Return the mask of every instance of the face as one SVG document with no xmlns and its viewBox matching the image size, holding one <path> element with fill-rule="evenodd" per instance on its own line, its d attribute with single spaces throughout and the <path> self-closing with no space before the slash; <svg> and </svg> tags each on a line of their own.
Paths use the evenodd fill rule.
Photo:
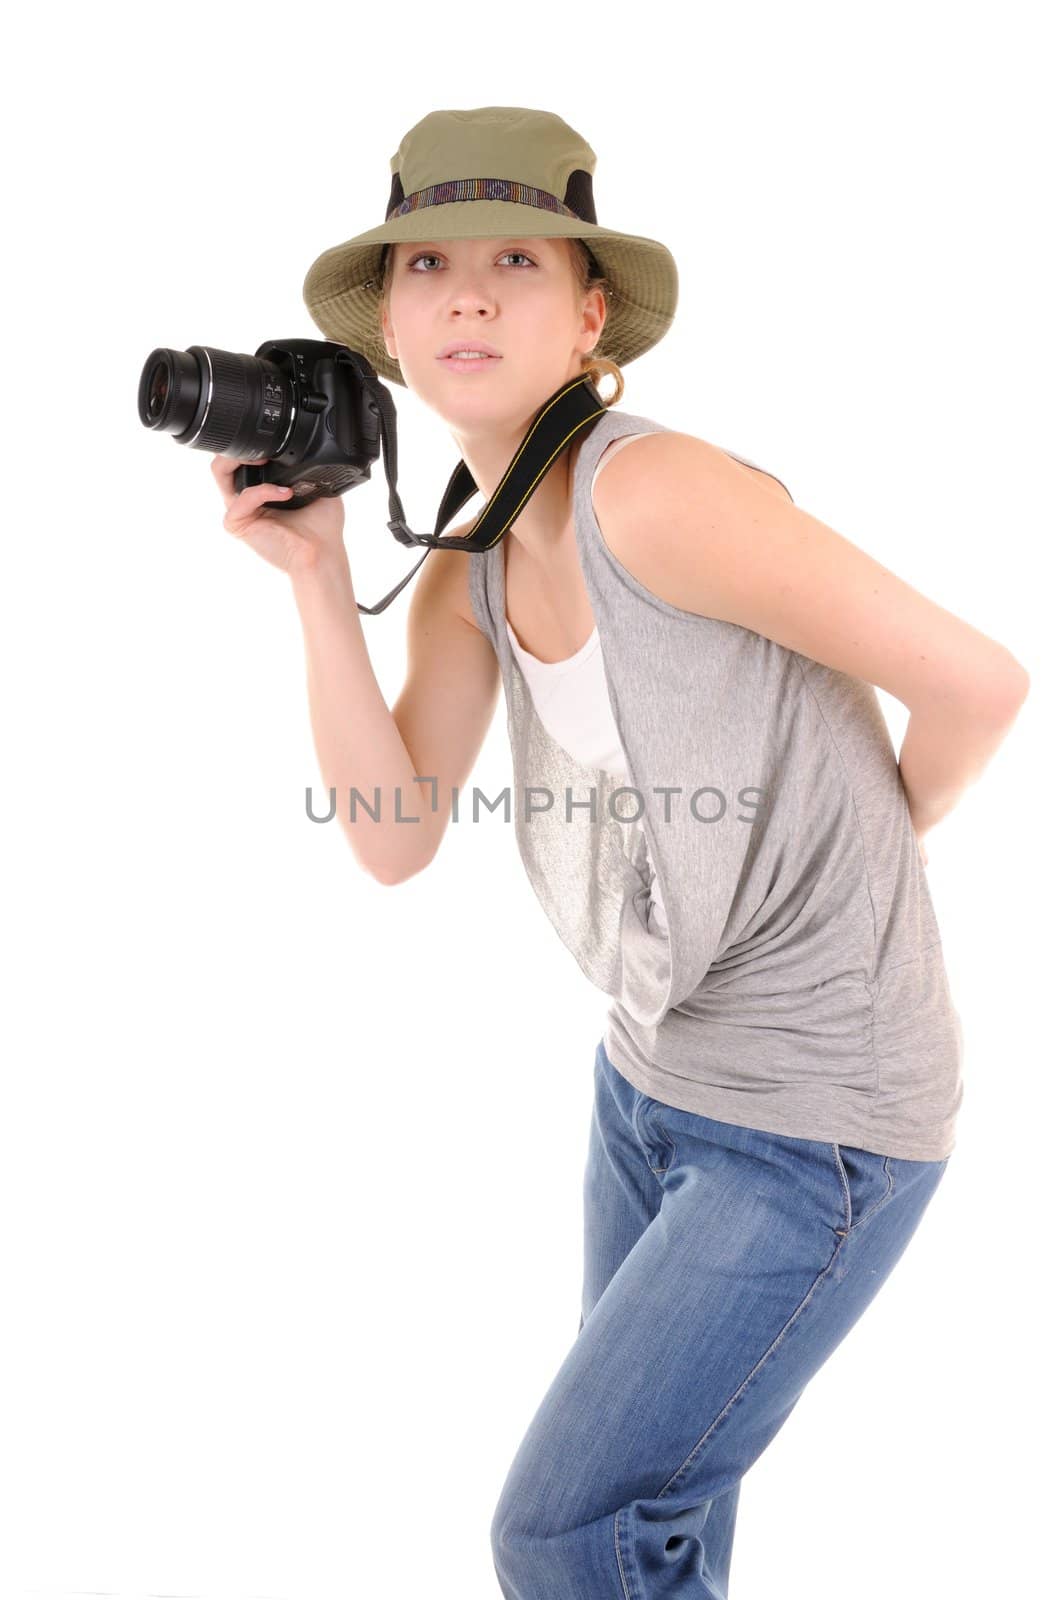
<svg viewBox="0 0 1063 1600">
<path fill-rule="evenodd" d="M 381 326 L 388 354 L 399 363 L 408 387 L 456 427 L 521 425 L 567 378 L 580 375 L 582 358 L 594 348 L 605 320 L 606 303 L 600 288 L 580 294 L 567 240 L 542 238 L 495 238 L 403 243 L 393 246 L 393 275 L 387 303 L 381 308 Z M 449 344 L 478 340 L 500 353 L 495 360 L 448 362 L 439 355 Z"/>
</svg>

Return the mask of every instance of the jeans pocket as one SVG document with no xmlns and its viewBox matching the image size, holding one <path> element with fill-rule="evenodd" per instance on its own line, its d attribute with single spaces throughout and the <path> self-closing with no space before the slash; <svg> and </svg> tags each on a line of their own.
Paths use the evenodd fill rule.
<svg viewBox="0 0 1063 1600">
<path fill-rule="evenodd" d="M 650 1169 L 659 1177 L 663 1177 L 676 1159 L 676 1146 L 665 1124 L 665 1118 L 675 1110 L 655 1099 L 640 1092 L 637 1097 L 634 1121 Z"/>
<path fill-rule="evenodd" d="M 852 1233 L 886 1202 L 894 1188 L 894 1176 L 891 1165 L 894 1158 L 857 1147 L 834 1143 L 832 1148 L 841 1190 L 842 1210 L 841 1224 L 835 1231 L 842 1236 Z"/>
</svg>

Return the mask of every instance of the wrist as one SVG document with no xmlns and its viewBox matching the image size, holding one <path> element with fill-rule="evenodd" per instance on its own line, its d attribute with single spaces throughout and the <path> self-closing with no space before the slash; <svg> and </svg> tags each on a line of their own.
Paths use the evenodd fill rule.
<svg viewBox="0 0 1063 1600">
<path fill-rule="evenodd" d="M 345 549 L 341 547 L 336 551 L 317 551 L 311 561 L 302 563 L 296 568 L 289 571 L 291 586 L 297 602 L 339 595 L 354 602 L 353 581 Z"/>
</svg>

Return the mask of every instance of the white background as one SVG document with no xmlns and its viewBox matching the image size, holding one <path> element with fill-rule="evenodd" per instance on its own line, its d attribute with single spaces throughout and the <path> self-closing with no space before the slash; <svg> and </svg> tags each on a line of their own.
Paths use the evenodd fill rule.
<svg viewBox="0 0 1063 1600">
<path fill-rule="evenodd" d="M 398 140 L 430 109 L 511 103 L 557 111 L 593 144 L 599 221 L 667 242 L 680 268 L 680 309 L 667 339 L 627 370 L 623 407 L 738 452 L 782 477 L 800 504 L 1017 655 L 1033 679 L 1017 724 L 986 773 L 928 839 L 928 873 L 967 1049 L 958 1144 L 941 1190 L 896 1272 L 744 1482 L 732 1573 L 732 1598 L 1038 1594 L 1054 1565 L 1058 1388 L 1052 1360 L 1060 1066 L 1056 793 L 1060 391 L 1057 56 L 1049 49 L 1048 6 L 774 6 L 296 7 L 30 8 L 8 39 L 13 72 L 6 105 L 4 669 L 6 990 L 0 1130 L 0 1591 L 229 1597 L 497 1596 L 487 1529 L 510 1459 L 577 1330 L 592 1059 L 606 1009 L 540 912 L 501 813 L 452 827 L 431 871 L 389 890 L 362 873 L 337 829 L 306 820 L 305 787 L 323 797 L 307 716 L 302 635 L 287 579 L 225 533 L 208 457 L 141 428 L 134 393 L 150 349 L 203 343 L 249 353 L 267 338 L 318 336 L 300 297 L 304 273 L 320 251 L 383 221 Z M 348 544 L 359 599 L 374 604 L 419 557 L 389 536 L 383 463 L 347 501 Z M 406 517 L 428 532 L 457 451 L 441 421 L 396 385 Z M 402 688 L 409 588 L 386 613 L 362 620 L 389 705 Z M 470 781 L 492 796 L 513 778 L 501 709 Z M 907 711 L 881 696 L 898 746 Z"/>
</svg>

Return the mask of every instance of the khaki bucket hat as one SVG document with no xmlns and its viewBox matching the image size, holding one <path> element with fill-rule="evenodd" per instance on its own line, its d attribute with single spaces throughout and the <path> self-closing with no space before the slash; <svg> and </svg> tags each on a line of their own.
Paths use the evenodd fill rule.
<svg viewBox="0 0 1063 1600">
<path fill-rule="evenodd" d="M 363 354 L 381 376 L 405 387 L 400 367 L 386 352 L 377 313 L 383 282 L 383 246 L 389 243 L 511 236 L 582 239 L 609 282 L 607 317 L 596 353 L 622 367 L 661 340 L 674 319 L 678 290 L 677 266 L 669 250 L 656 240 L 607 228 L 597 222 L 591 183 L 597 160 L 594 150 L 559 116 L 542 110 L 496 106 L 431 112 L 406 133 L 391 161 L 391 187 L 384 223 L 322 252 L 303 281 L 303 299 L 315 324 L 325 336 Z"/>
</svg>

